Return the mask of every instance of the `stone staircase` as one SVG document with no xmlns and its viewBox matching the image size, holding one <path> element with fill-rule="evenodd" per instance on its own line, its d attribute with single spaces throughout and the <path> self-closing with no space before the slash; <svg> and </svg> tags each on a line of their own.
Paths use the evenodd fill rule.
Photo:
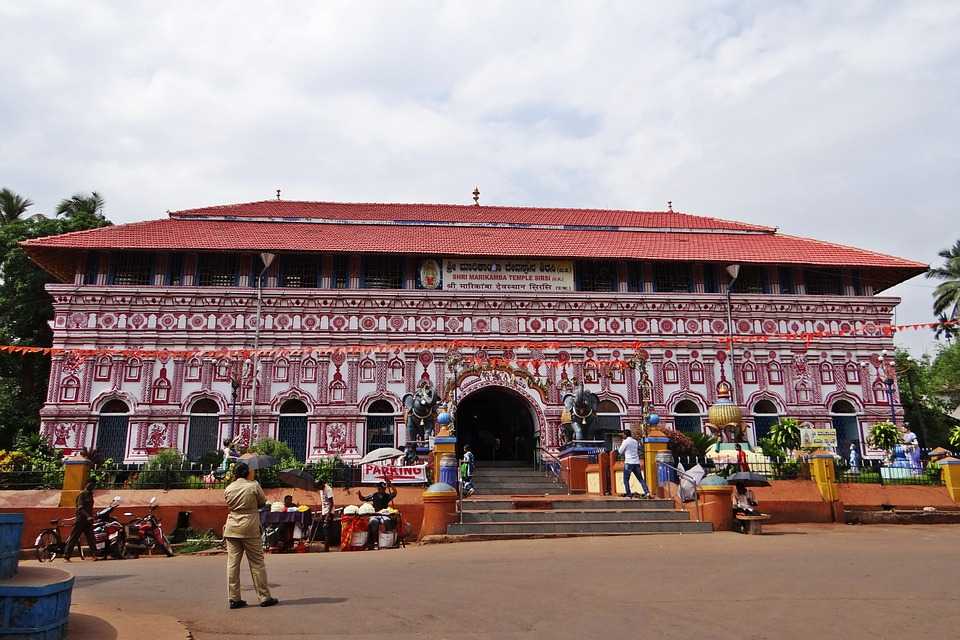
<svg viewBox="0 0 960 640">
<path fill-rule="evenodd" d="M 477 493 L 463 502 L 462 522 L 448 526 L 447 534 L 467 539 L 496 539 L 590 535 L 619 535 L 665 533 L 708 533 L 712 531 L 711 524 L 692 522 L 687 511 L 675 510 L 673 500 L 646 500 L 591 496 L 567 496 L 565 487 L 529 467 L 506 463 L 496 465 L 480 463 L 474 477 Z"/>
</svg>

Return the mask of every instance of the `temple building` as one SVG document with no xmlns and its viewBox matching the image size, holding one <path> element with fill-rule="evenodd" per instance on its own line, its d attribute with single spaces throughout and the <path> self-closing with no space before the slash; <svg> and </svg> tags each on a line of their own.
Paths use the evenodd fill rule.
<svg viewBox="0 0 960 640">
<path fill-rule="evenodd" d="M 890 319 L 899 300 L 882 292 L 926 269 L 924 264 L 843 245 L 781 234 L 774 228 L 682 213 L 489 206 L 299 202 L 276 200 L 176 211 L 164 218 L 24 242 L 29 256 L 59 281 L 47 287 L 54 301 L 54 354 L 42 421 L 44 434 L 60 449 L 95 448 L 115 460 L 142 461 L 158 449 L 176 447 L 195 460 L 216 449 L 225 436 L 283 439 L 305 461 L 336 455 L 351 460 L 378 446 L 402 446 L 408 438 L 403 397 L 428 382 L 443 399 L 453 401 L 458 440 L 473 444 L 479 458 L 530 459 L 537 447 L 555 450 L 560 444 L 564 397 L 581 384 L 598 395 L 597 422 L 601 436 L 641 422 L 645 411 L 657 411 L 663 426 L 699 433 L 719 388 L 728 382 L 754 443 L 782 416 L 838 430 L 841 451 L 864 441 L 870 425 L 891 415 L 878 356 L 893 347 Z M 257 379 L 249 352 L 257 343 Z M 894 411 L 903 416 L 894 392 Z"/>
</svg>

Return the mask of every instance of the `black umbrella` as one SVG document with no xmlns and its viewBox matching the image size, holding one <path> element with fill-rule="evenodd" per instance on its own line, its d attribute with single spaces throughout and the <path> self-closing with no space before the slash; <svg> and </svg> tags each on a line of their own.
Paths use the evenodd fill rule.
<svg viewBox="0 0 960 640">
<path fill-rule="evenodd" d="M 742 484 L 746 487 L 757 487 L 770 486 L 769 480 L 764 476 L 760 474 L 752 472 L 738 472 L 727 477 L 726 479 L 729 484 Z"/>
<path fill-rule="evenodd" d="M 302 469 L 288 469 L 280 472 L 278 477 L 281 482 L 291 487 L 303 489 L 309 491 L 315 490 L 315 480 L 312 474 Z"/>
<path fill-rule="evenodd" d="M 239 461 L 247 464 L 249 469 L 254 470 L 260 470 L 276 465 L 276 460 L 273 456 L 249 453 L 240 456 Z"/>
</svg>

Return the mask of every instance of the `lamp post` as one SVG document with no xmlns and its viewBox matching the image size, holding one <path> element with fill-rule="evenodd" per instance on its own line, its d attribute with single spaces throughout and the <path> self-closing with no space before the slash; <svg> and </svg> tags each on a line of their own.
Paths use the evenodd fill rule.
<svg viewBox="0 0 960 640">
<path fill-rule="evenodd" d="M 230 374 L 230 378 L 232 394 L 231 419 L 230 427 L 228 436 L 232 440 L 236 434 L 236 408 L 238 397 L 238 392 L 241 385 L 243 375 L 239 359 L 234 359 L 231 363 Z"/>
<path fill-rule="evenodd" d="M 254 418 L 259 367 L 258 360 L 259 334 L 261 321 L 262 299 L 262 280 L 263 276 L 277 256 L 273 253 L 263 252 L 259 254 L 264 266 L 257 277 L 257 300 L 253 351 L 251 359 L 252 364 L 251 373 L 252 378 L 251 389 L 250 416 L 250 437 L 252 438 L 254 431 Z"/>
<path fill-rule="evenodd" d="M 734 333 L 734 328 L 732 316 L 732 289 L 738 277 L 740 268 L 740 264 L 729 264 L 725 269 L 730 277 L 726 293 L 727 320 L 729 352 L 731 375 L 730 393 L 733 404 L 737 404 L 738 400 L 735 394 L 736 383 L 735 376 L 734 356 L 735 352 L 733 339 Z"/>
<path fill-rule="evenodd" d="M 883 380 L 890 409 L 891 419 L 892 424 L 896 424 L 896 416 L 894 404 L 894 388 L 896 371 L 893 362 L 887 360 L 887 353 L 884 349 L 881 353 L 880 365 L 883 369 Z"/>
</svg>

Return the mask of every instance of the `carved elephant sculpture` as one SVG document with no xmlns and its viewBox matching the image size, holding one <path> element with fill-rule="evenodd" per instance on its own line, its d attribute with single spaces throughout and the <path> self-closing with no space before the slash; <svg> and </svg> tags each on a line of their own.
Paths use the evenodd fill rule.
<svg viewBox="0 0 960 640">
<path fill-rule="evenodd" d="M 596 414 L 599 403 L 599 398 L 596 394 L 581 387 L 575 395 L 569 395 L 564 398 L 564 404 L 571 416 L 571 425 L 573 429 L 573 439 L 578 440 L 589 440 L 593 434 L 592 427 L 596 420 Z"/>
<path fill-rule="evenodd" d="M 436 414 L 436 408 L 439 403 L 439 398 L 433 386 L 428 383 L 423 383 L 414 393 L 405 395 L 402 400 L 407 410 L 406 423 L 408 441 L 421 441 L 426 439 L 428 435 L 433 433 Z"/>
</svg>

